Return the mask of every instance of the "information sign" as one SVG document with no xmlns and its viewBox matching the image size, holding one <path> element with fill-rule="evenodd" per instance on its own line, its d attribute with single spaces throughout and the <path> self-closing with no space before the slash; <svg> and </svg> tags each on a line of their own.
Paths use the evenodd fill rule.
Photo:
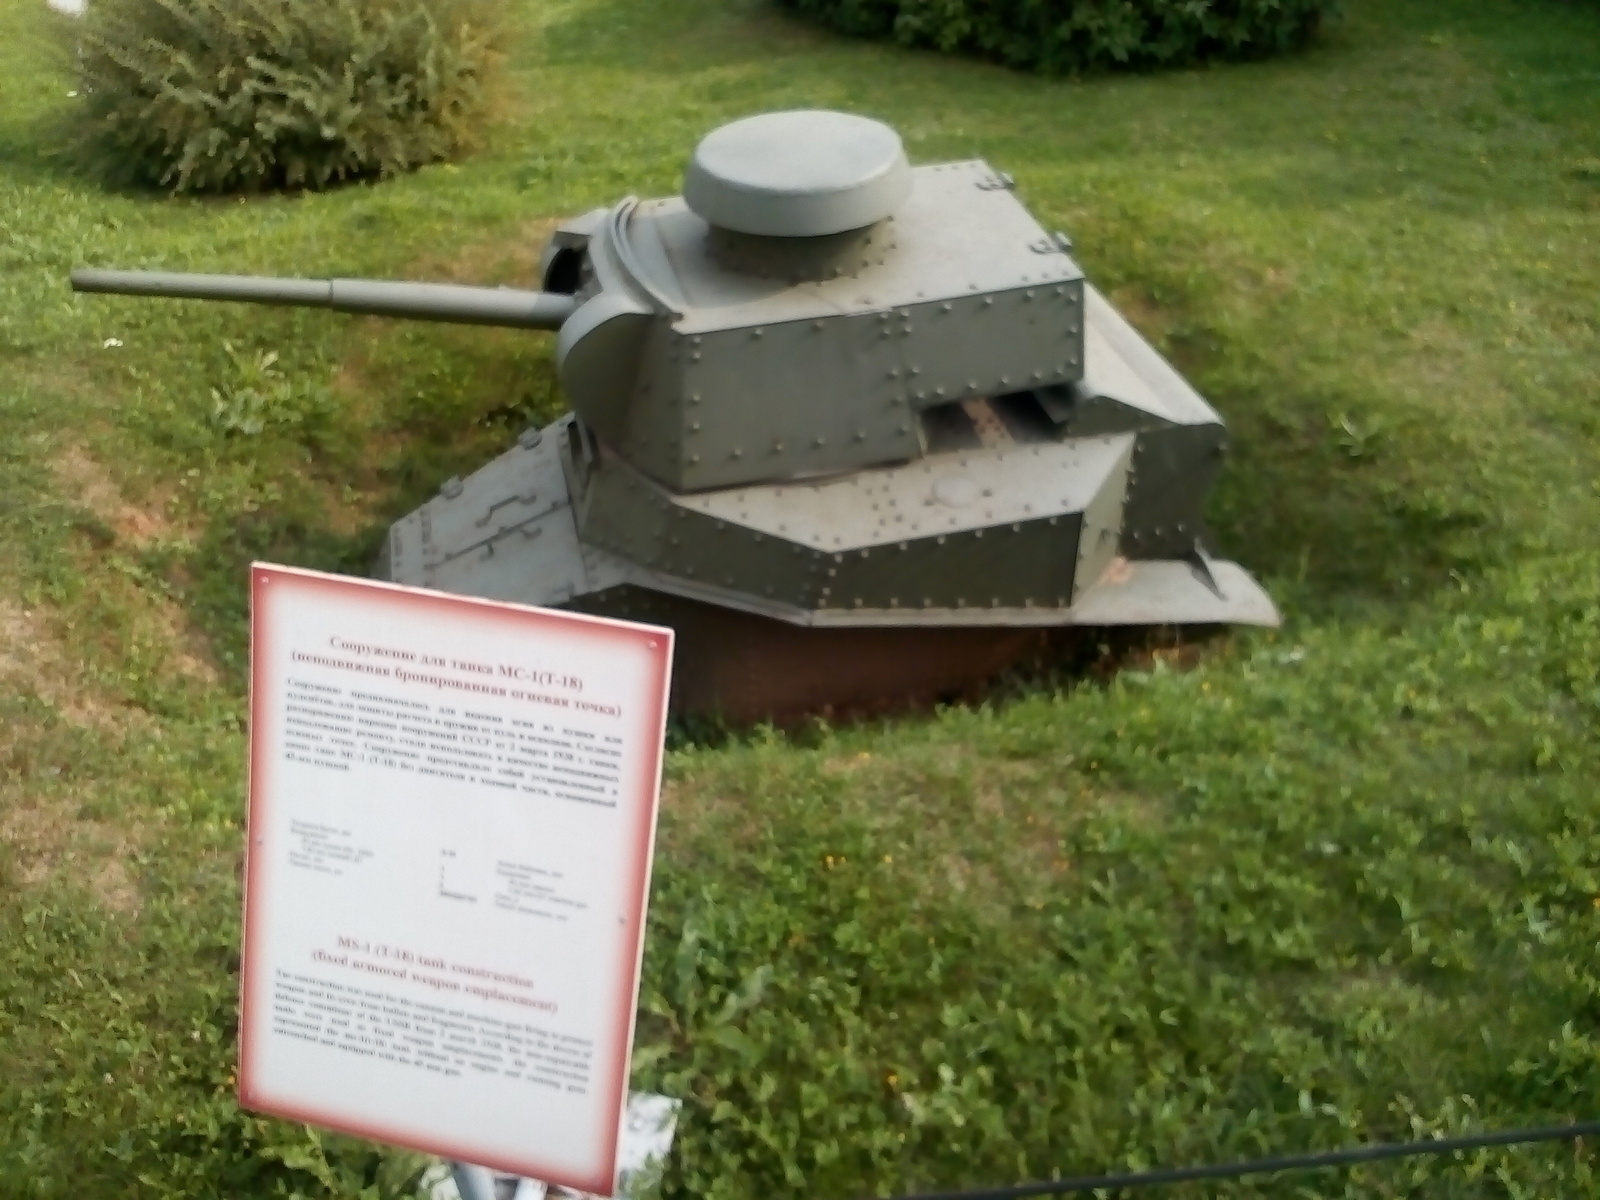
<svg viewBox="0 0 1600 1200">
<path fill-rule="evenodd" d="M 599 1194 L 613 1192 L 627 1083 L 658 798 L 672 639 L 669 630 L 260 564 L 253 572 L 248 841 L 239 1095 L 246 1107 Z"/>
</svg>

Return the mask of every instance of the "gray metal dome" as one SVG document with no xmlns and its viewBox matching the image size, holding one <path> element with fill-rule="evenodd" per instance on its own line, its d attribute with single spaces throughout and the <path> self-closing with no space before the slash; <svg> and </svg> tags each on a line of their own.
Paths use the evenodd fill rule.
<svg viewBox="0 0 1600 1200">
<path fill-rule="evenodd" d="M 782 237 L 809 237 L 833 234 L 869 226 L 893 214 L 910 193 L 912 176 L 899 135 L 887 125 L 865 117 L 831 111 L 803 110 L 762 114 L 722 126 L 705 137 L 696 148 L 686 173 L 684 197 L 690 208 L 711 225 L 741 233 Z"/>
</svg>

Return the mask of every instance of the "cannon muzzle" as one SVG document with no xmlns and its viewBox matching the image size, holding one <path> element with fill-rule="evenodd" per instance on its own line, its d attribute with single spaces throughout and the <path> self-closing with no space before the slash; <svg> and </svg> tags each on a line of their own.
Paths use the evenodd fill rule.
<svg viewBox="0 0 1600 1200">
<path fill-rule="evenodd" d="M 579 303 L 572 295 L 498 287 L 481 287 L 434 283 L 349 279 L 316 280 L 232 275 L 81 269 L 70 273 L 74 291 L 245 302 L 274 305 L 326 308 L 342 312 L 444 322 L 555 330 L 574 312 Z"/>
</svg>

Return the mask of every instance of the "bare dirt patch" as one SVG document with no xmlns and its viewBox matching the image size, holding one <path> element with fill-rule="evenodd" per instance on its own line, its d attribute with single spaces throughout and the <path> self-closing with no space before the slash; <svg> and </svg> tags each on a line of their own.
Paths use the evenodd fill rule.
<svg viewBox="0 0 1600 1200">
<path fill-rule="evenodd" d="M 103 695 L 84 676 L 80 655 L 72 652 L 63 636 L 54 631 L 42 614 L 0 598 L 0 686 L 25 686 L 72 724 L 108 732 L 124 732 L 134 725 L 148 723 L 149 717 L 141 710 L 126 707 Z M 147 617 L 161 643 L 168 648 L 167 662 L 175 672 L 203 683 L 216 684 L 220 676 L 188 630 L 178 603 L 163 597 L 146 601 Z"/>
<path fill-rule="evenodd" d="M 220 675 L 211 661 L 206 657 L 195 636 L 188 628 L 179 606 L 173 601 L 162 601 L 156 609 L 156 617 L 170 648 L 167 661 L 178 673 L 202 683 L 213 685 L 220 683 Z"/>
<path fill-rule="evenodd" d="M 0 687 L 25 687 L 73 724 L 109 732 L 127 727 L 127 711 L 104 701 L 93 689 L 83 685 L 77 666 L 40 612 L 22 608 L 0 597 Z M 8 742 L 4 730 L 0 730 L 0 747 Z"/>
<path fill-rule="evenodd" d="M 0 602 L 0 679 L 25 671 L 32 660 L 33 649 L 38 643 L 42 633 L 42 625 L 31 612 Z"/>
<path fill-rule="evenodd" d="M 135 847 L 128 834 L 105 823 L 81 818 L 69 800 L 32 801 L 15 790 L 0 794 L 0 842 L 5 845 L 18 881 L 23 887 L 37 887 L 59 873 L 65 873 L 89 890 L 106 910 L 123 915 L 135 915 L 140 905 L 140 895 L 127 867 Z"/>
<path fill-rule="evenodd" d="M 105 466 L 80 446 L 71 443 L 50 461 L 60 489 L 68 501 L 85 508 L 114 530 L 119 541 L 135 549 L 183 535 L 166 516 L 164 502 L 141 507 L 129 503 Z M 179 607 L 162 597 L 153 600 L 153 618 L 163 640 L 172 647 L 169 662 L 180 674 L 208 683 L 217 682 L 217 673 L 193 640 Z"/>
<path fill-rule="evenodd" d="M 77 799 L 51 794 L 44 781 L 30 775 L 36 766 L 21 771 L 0 788 L 0 839 L 16 884 L 32 888 L 63 872 L 88 888 L 108 911 L 131 914 L 139 908 L 139 895 L 127 868 L 134 844 L 128 832 L 105 822 L 83 816 Z M 110 703 L 82 680 L 82 673 L 43 613 L 0 599 L 0 689 L 12 693 L 24 690 L 38 697 L 69 724 L 118 738 L 133 724 L 149 720 L 144 713 Z M 18 723 L 0 723 L 0 758 L 28 761 L 26 752 L 13 756 L 33 731 Z"/>
<path fill-rule="evenodd" d="M 104 466 L 79 446 L 70 445 L 50 463 L 67 499 L 86 508 L 115 530 L 119 538 L 135 546 L 142 546 L 172 537 L 173 531 L 164 513 L 158 510 L 136 507 L 126 502 L 121 491 Z"/>
</svg>

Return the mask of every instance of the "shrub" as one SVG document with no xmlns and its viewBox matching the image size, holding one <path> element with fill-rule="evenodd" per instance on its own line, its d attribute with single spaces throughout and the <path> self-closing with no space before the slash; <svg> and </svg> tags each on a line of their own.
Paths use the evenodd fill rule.
<svg viewBox="0 0 1600 1200">
<path fill-rule="evenodd" d="M 496 6 L 479 0 L 94 0 L 78 31 L 85 147 L 118 175 L 178 192 L 244 191 L 278 187 L 322 187 L 351 178 L 388 176 L 468 150 L 486 119 L 496 63 L 488 21 Z"/>
<path fill-rule="evenodd" d="M 890 38 L 906 46 L 972 53 L 1016 67 L 1057 74 L 1104 68 L 1180 65 L 1206 60 L 1263 57 L 1305 45 L 1335 8 L 1338 0 L 779 0 L 784 5 L 846 34 Z"/>
</svg>

